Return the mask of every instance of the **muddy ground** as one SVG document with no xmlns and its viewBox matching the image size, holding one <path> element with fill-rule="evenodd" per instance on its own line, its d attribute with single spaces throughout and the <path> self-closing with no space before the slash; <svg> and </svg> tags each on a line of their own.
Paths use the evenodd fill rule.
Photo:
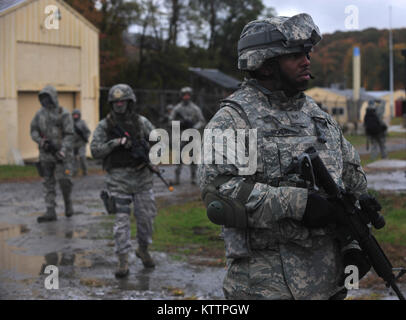
<svg viewBox="0 0 406 320">
<path fill-rule="evenodd" d="M 113 274 L 116 264 L 113 240 L 107 239 L 111 232 L 106 226 L 107 220 L 99 194 L 103 186 L 103 175 L 94 174 L 89 176 L 74 178 L 73 201 L 76 215 L 69 219 L 64 217 L 62 199 L 58 189 L 58 221 L 50 223 L 38 224 L 35 219 L 44 212 L 44 206 L 41 181 L 0 183 L 0 299 L 224 299 L 221 287 L 225 271 L 224 267 L 207 267 L 207 264 L 199 264 L 199 257 L 195 257 L 193 264 L 177 259 L 164 252 L 151 252 L 157 265 L 155 269 L 149 270 L 144 269 L 139 259 L 134 254 L 130 254 L 130 277 L 125 280 L 116 280 Z M 161 181 L 156 179 L 154 187 L 159 207 L 200 198 L 198 187 L 188 183 L 189 171 L 186 167 L 182 173 L 183 184 L 177 187 L 175 193 L 169 193 Z M 59 276 L 59 289 L 45 289 L 45 281 L 48 274 L 44 274 L 44 268 L 48 265 L 58 266 Z M 387 290 L 380 287 L 376 299 L 395 299 Z M 349 296 L 355 298 L 371 294 L 371 290 L 352 290 Z M 164 175 L 168 178 L 173 178 L 173 167 L 168 166 Z M 369 178 L 382 173 L 373 170 L 368 173 Z M 403 171 L 395 171 L 394 180 L 398 180 Z"/>
</svg>

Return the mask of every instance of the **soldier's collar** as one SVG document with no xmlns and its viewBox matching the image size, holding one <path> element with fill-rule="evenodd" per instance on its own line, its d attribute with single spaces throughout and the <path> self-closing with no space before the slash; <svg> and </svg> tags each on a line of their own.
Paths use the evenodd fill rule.
<svg viewBox="0 0 406 320">
<path fill-rule="evenodd" d="M 305 96 L 303 92 L 300 92 L 295 95 L 291 97 L 286 96 L 285 92 L 281 90 L 274 91 L 270 91 L 270 90 L 260 85 L 256 79 L 246 79 L 245 84 L 250 86 L 253 87 L 258 90 L 266 96 L 270 104 L 272 104 L 272 102 L 278 102 L 284 104 L 295 104 L 299 103 L 301 106 L 301 102 L 305 100 Z"/>
</svg>

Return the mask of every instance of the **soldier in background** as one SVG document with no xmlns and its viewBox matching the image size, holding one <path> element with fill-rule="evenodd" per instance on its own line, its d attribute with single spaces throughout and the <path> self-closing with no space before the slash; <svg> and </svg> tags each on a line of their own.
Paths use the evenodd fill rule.
<svg viewBox="0 0 406 320">
<path fill-rule="evenodd" d="M 118 267 L 114 274 L 118 278 L 127 277 L 129 273 L 128 260 L 128 255 L 131 249 L 131 234 L 130 225 L 131 203 L 134 203 L 134 214 L 136 219 L 138 247 L 135 254 L 142 260 L 144 267 L 151 268 L 156 266 L 148 251 L 148 246 L 152 243 L 153 223 L 157 213 L 153 188 L 153 178 L 152 173 L 146 165 L 145 160 L 148 155 L 149 149 L 146 144 L 150 133 L 154 128 L 148 119 L 136 113 L 135 106 L 136 98 L 131 87 L 125 84 L 116 84 L 109 90 L 108 99 L 110 107 L 110 112 L 105 119 L 101 120 L 94 132 L 90 147 L 93 157 L 97 159 L 103 159 L 103 169 L 107 171 L 105 179 L 108 194 L 105 202 L 108 213 L 117 214 L 113 230 L 115 242 L 115 252 L 118 257 Z"/>
<path fill-rule="evenodd" d="M 367 151 L 369 148 L 369 143 L 371 143 L 371 154 L 370 156 L 372 160 L 375 160 L 380 152 L 382 159 L 387 158 L 386 144 L 386 140 L 387 126 L 383 119 L 384 108 L 381 107 L 383 105 L 377 106 L 373 100 L 369 100 L 368 105 L 364 119 L 364 125 L 365 131 L 367 138 Z"/>
<path fill-rule="evenodd" d="M 65 207 L 65 216 L 70 218 L 73 214 L 73 208 L 71 199 L 72 185 L 71 179 L 72 175 L 73 149 L 73 122 L 70 113 L 64 108 L 59 105 L 56 89 L 52 86 L 47 86 L 39 92 L 39 99 L 42 107 L 35 115 L 31 123 L 30 131 L 32 139 L 39 145 L 39 168 L 40 174 L 44 179 L 43 185 L 45 192 L 46 213 L 37 219 L 38 223 L 57 220 L 57 216 L 55 211 L 56 203 L 55 201 L 56 195 L 55 185 L 57 180 L 63 196 Z"/>
<path fill-rule="evenodd" d="M 172 121 L 180 121 L 180 126 L 181 132 L 187 129 L 193 128 L 199 130 L 203 128 L 206 122 L 201 110 L 198 106 L 191 101 L 191 97 L 193 92 L 192 88 L 188 87 L 185 87 L 180 90 L 181 102 L 176 105 L 173 109 L 169 117 L 170 125 L 171 126 Z M 177 186 L 180 182 L 180 177 L 182 169 L 182 163 L 176 166 L 175 175 L 175 181 L 172 183 Z M 191 184 L 196 184 L 196 164 L 190 164 L 191 180 Z M 188 142 L 182 141 L 181 146 L 181 150 Z"/>
<path fill-rule="evenodd" d="M 79 163 L 82 170 L 83 177 L 87 175 L 86 146 L 91 133 L 85 121 L 81 118 L 81 114 L 80 110 L 76 109 L 72 111 L 72 116 L 74 123 L 74 171 L 73 175 L 76 176 L 78 172 L 79 168 Z"/>
<path fill-rule="evenodd" d="M 248 73 L 240 88 L 221 103 L 219 110 L 205 128 L 223 132 L 228 129 L 257 129 L 257 161 L 256 172 L 252 175 L 239 175 L 239 169 L 246 167 L 239 158 L 231 164 L 224 155 L 223 164 L 201 164 L 198 171 L 202 196 L 208 210 L 208 215 L 211 220 L 223 226 L 227 263 L 227 273 L 222 286 L 226 299 L 343 299 L 346 295 L 344 284 L 344 267 L 351 264 L 358 267 L 360 280 L 370 267 L 357 244 L 339 245 L 336 236 L 340 211 L 329 201 L 325 192 L 308 190 L 305 182 L 299 175 L 286 172 L 294 157 L 299 156 L 311 145 L 315 148 L 336 182 L 357 197 L 367 192 L 367 184 L 358 153 L 344 137 L 338 124 L 330 115 L 322 111 L 312 99 L 303 94 L 311 77 L 310 68 L 310 51 L 321 39 L 320 31 L 308 14 L 299 14 L 292 17 L 274 17 L 250 22 L 243 28 L 238 45 L 238 68 Z M 246 151 L 250 146 L 245 142 Z M 217 152 L 213 146 L 212 153 Z"/>
</svg>

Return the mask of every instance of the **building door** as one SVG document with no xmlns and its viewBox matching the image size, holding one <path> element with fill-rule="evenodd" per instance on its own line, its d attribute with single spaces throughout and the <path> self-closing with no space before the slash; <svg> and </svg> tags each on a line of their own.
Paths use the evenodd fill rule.
<svg viewBox="0 0 406 320">
<path fill-rule="evenodd" d="M 30 132 L 30 124 L 35 114 L 41 106 L 38 99 L 38 92 L 18 92 L 18 145 L 21 156 L 25 160 L 30 160 L 37 158 L 39 154 L 37 144 L 31 139 Z M 58 98 L 59 104 L 69 111 L 71 112 L 75 107 L 75 93 L 71 92 L 64 92 L 62 93 L 58 93 Z"/>
</svg>

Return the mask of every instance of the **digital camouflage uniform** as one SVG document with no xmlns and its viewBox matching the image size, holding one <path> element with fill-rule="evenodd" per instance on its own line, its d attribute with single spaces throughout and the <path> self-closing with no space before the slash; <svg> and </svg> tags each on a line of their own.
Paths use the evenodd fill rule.
<svg viewBox="0 0 406 320">
<path fill-rule="evenodd" d="M 79 162 L 84 176 L 87 174 L 86 146 L 91 133 L 85 121 L 81 117 L 81 111 L 76 109 L 72 112 L 72 116 L 77 115 L 78 118 L 73 117 L 74 125 L 74 175 L 76 175 L 79 169 Z"/>
<path fill-rule="evenodd" d="M 293 157 L 298 156 L 309 146 L 314 146 L 336 182 L 359 195 L 366 192 L 366 177 L 360 165 L 360 158 L 353 146 L 345 139 L 339 126 L 328 114 L 322 111 L 312 99 L 301 93 L 289 98 L 282 91 L 271 91 L 259 85 L 255 79 L 244 81 L 239 89 L 223 101 L 220 109 L 207 125 L 205 129 L 257 129 L 257 169 L 255 174 L 250 176 L 238 175 L 238 169 L 243 167 L 237 160 L 236 164 L 228 164 L 225 157 L 223 165 L 209 164 L 199 165 L 198 173 L 201 190 L 221 176 L 231 177 L 228 181 L 218 186 L 218 191 L 222 196 L 235 199 L 246 182 L 254 185 L 246 200 L 245 206 L 248 217 L 248 228 L 228 228 L 223 226 L 223 233 L 227 262 L 227 273 L 222 286 L 226 299 L 328 299 L 343 289 L 338 284 L 343 272 L 342 259 L 339 246 L 334 237 L 334 229 L 330 226 L 325 228 L 311 229 L 305 227 L 301 221 L 306 207 L 308 192 L 299 176 L 295 174 L 284 174 Z M 299 15 L 292 18 L 297 28 L 282 25 L 288 18 L 277 17 L 266 20 L 284 31 L 301 32 L 307 28 L 315 26 L 308 15 Z M 263 61 L 273 55 L 268 52 L 256 55 L 240 54 L 239 67 L 244 70 L 254 70 L 258 60 Z"/>
<path fill-rule="evenodd" d="M 169 120 L 170 124 L 174 121 L 180 121 L 181 125 L 181 131 L 191 128 L 199 130 L 205 127 L 206 121 L 204 117 L 200 108 L 190 100 L 188 101 L 182 101 L 175 106 L 171 112 L 169 116 Z M 180 180 L 180 176 L 182 169 L 182 163 L 176 166 L 175 175 L 175 184 L 179 184 Z M 195 184 L 196 164 L 190 164 L 191 176 L 191 182 Z M 181 95 L 185 93 L 192 94 L 192 90 L 189 86 L 181 89 Z M 188 142 L 183 140 L 181 143 L 181 150 Z M 186 122 L 186 127 L 183 126 Z"/>
<path fill-rule="evenodd" d="M 68 217 L 73 214 L 73 210 L 71 200 L 72 183 L 71 179 L 72 173 L 73 149 L 73 123 L 71 115 L 67 110 L 59 105 L 56 90 L 53 86 L 47 86 L 38 95 L 46 94 L 50 96 L 53 102 L 54 107 L 49 110 L 43 107 L 36 113 L 31 123 L 30 131 L 32 139 L 39 145 L 39 159 L 42 169 L 44 177 L 45 202 L 47 209 L 47 214 L 56 218 L 55 210 L 56 204 L 55 200 L 56 196 L 55 184 L 58 180 L 64 200 L 65 206 L 65 213 Z M 51 141 L 57 149 L 64 153 L 65 157 L 63 161 L 58 160 L 56 156 L 51 152 L 46 152 L 40 142 L 46 139 Z"/>
<path fill-rule="evenodd" d="M 157 213 L 154 194 L 152 189 L 153 183 L 153 177 L 151 171 L 144 165 L 140 165 L 136 167 L 130 166 L 117 166 L 114 165 L 110 168 L 105 168 L 107 172 L 105 179 L 106 186 L 109 192 L 114 198 L 116 202 L 116 218 L 114 226 L 115 251 L 117 255 L 127 255 L 131 248 L 130 225 L 130 205 L 134 202 L 134 213 L 137 225 L 137 240 L 139 247 L 146 249 L 148 245 L 152 242 L 153 224 L 154 219 Z M 155 128 L 145 117 L 135 114 L 132 106 L 132 112 L 126 115 L 125 119 L 119 119 L 112 110 L 105 119 L 101 120 L 94 132 L 90 147 L 93 157 L 106 160 L 109 155 L 119 152 L 120 147 L 116 139 L 110 139 L 110 133 L 111 123 L 117 123 L 131 134 L 131 137 L 143 138 L 148 141 L 150 132 Z M 130 87 L 126 85 L 120 84 L 112 87 L 109 94 L 109 102 L 115 101 L 110 96 L 117 90 L 123 92 L 116 94 L 118 101 L 121 95 L 128 97 L 127 91 L 131 90 L 131 94 L 135 102 L 135 97 Z"/>
</svg>

